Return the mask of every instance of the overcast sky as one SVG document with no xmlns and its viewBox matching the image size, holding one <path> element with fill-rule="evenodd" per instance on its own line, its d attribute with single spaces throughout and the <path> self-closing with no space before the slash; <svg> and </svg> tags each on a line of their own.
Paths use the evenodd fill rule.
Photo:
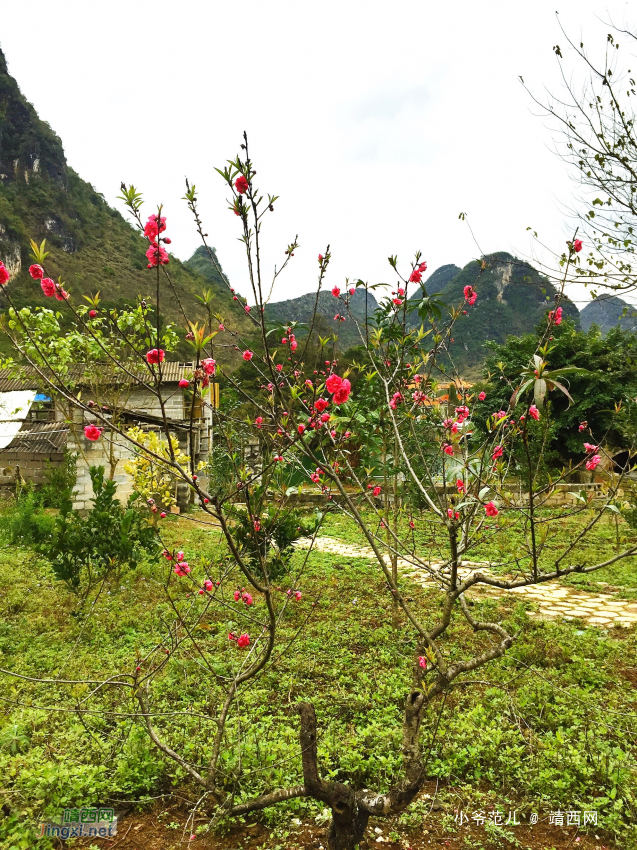
<svg viewBox="0 0 637 850">
<path fill-rule="evenodd" d="M 297 232 L 301 246 L 275 290 L 275 301 L 314 289 L 318 254 L 330 242 L 333 258 L 328 283 L 342 285 L 345 277 L 392 281 L 386 257 L 396 253 L 404 264 L 420 249 L 431 270 L 445 263 L 465 264 L 480 253 L 459 213 L 466 212 L 482 252 L 504 250 L 528 258 L 532 251 L 526 228 L 531 225 L 558 252 L 571 229 L 565 213 L 575 190 L 564 165 L 552 151 L 552 132 L 520 84 L 518 74 L 539 95 L 545 87 L 557 92 L 560 80 L 552 45 L 564 43 L 554 11 L 572 37 L 603 49 L 608 20 L 636 25 L 624 0 L 597 3 L 586 0 L 459 0 L 441 3 L 430 0 L 323 0 L 319 3 L 268 0 L 221 3 L 214 0 L 84 2 L 76 0 L 6 2 L 2 4 L 0 43 L 23 92 L 63 140 L 68 162 L 115 206 L 120 181 L 132 182 L 143 191 L 149 215 L 158 202 L 164 203 L 175 255 L 186 260 L 199 244 L 182 196 L 185 175 L 197 185 L 205 227 L 233 284 L 248 292 L 237 218 L 227 208 L 228 193 L 214 169 L 237 152 L 243 130 L 247 130 L 260 189 L 282 197 L 264 223 L 265 264 L 269 270 L 284 259 L 284 248 Z"/>
</svg>

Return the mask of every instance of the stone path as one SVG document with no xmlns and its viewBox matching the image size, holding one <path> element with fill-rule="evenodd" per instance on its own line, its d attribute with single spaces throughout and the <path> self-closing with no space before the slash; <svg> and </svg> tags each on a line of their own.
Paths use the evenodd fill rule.
<svg viewBox="0 0 637 850">
<path fill-rule="evenodd" d="M 485 585 L 476 586 L 476 592 L 491 596 L 498 596 L 510 593 L 537 603 L 539 607 L 537 612 L 529 612 L 530 616 L 555 619 L 560 618 L 569 619 L 578 618 L 589 624 L 606 628 L 616 625 L 627 627 L 637 624 L 637 603 L 620 599 L 609 593 L 591 593 L 577 590 L 555 581 L 506 591 Z M 350 545 L 329 537 L 316 538 L 314 545 L 315 550 L 345 557 L 358 557 L 374 560 L 375 556 L 371 547 Z M 405 559 L 398 558 L 398 566 L 402 573 L 423 586 L 431 585 L 432 581 L 428 573 Z M 484 574 L 489 574 L 488 564 L 463 560 L 461 575 L 465 576 L 479 569 Z M 310 539 L 301 539 L 295 544 L 299 548 L 310 548 Z M 432 563 L 433 568 L 439 567 L 440 563 Z M 388 564 L 389 558 L 385 556 Z"/>
</svg>

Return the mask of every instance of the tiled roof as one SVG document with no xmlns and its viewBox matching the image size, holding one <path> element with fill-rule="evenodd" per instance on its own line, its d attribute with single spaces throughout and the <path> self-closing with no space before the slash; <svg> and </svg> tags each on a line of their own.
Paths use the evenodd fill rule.
<svg viewBox="0 0 637 850">
<path fill-rule="evenodd" d="M 25 452 L 41 454 L 48 454 L 56 452 L 63 452 L 66 445 L 68 426 L 59 421 L 45 423 L 25 422 L 16 436 L 4 449 L 0 449 L 0 459 L 3 452 Z"/>
<path fill-rule="evenodd" d="M 34 389 L 39 390 L 48 388 L 46 382 L 31 366 L 15 366 L 10 368 L 0 369 L 0 392 Z M 191 375 L 193 368 L 193 364 L 176 361 L 167 361 L 161 364 L 162 383 L 175 383 L 184 377 Z M 72 366 L 69 371 L 69 378 L 75 383 L 82 383 L 83 376 L 88 376 L 88 369 L 80 364 Z M 150 383 L 150 373 L 142 366 L 137 371 L 137 376 L 139 380 Z M 121 371 L 120 375 L 122 383 L 132 380 Z M 59 383 L 53 374 L 51 378 L 53 383 Z"/>
</svg>

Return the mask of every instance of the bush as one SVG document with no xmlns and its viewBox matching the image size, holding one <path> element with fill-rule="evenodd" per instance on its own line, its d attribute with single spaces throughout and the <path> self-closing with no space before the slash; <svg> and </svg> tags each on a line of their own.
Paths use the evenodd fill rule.
<svg viewBox="0 0 637 850">
<path fill-rule="evenodd" d="M 76 511 L 72 510 L 70 499 L 63 505 L 59 515 L 55 520 L 52 538 L 42 543 L 38 549 L 50 560 L 55 576 L 66 583 L 76 593 L 82 584 L 88 589 L 115 569 L 118 574 L 123 567 L 132 568 L 136 567 L 145 553 L 157 551 L 158 545 L 155 531 L 144 516 L 129 503 L 124 507 L 116 498 L 116 485 L 114 481 L 104 478 L 104 467 L 90 467 L 90 472 L 94 494 L 93 507 L 84 518 Z"/>
</svg>

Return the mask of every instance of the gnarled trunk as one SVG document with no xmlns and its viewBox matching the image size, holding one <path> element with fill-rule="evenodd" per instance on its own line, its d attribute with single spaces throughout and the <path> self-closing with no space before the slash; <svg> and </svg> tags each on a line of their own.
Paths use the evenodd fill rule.
<svg viewBox="0 0 637 850">
<path fill-rule="evenodd" d="M 308 795 L 327 804 L 332 809 L 332 821 L 328 835 L 328 850 L 353 850 L 363 837 L 369 818 L 369 813 L 359 806 L 355 792 L 349 786 L 336 782 L 327 782 L 321 779 L 318 772 L 316 740 L 316 715 L 313 706 L 304 702 L 300 705 L 301 725 L 300 738 L 302 749 L 302 761 L 305 787 Z"/>
</svg>

